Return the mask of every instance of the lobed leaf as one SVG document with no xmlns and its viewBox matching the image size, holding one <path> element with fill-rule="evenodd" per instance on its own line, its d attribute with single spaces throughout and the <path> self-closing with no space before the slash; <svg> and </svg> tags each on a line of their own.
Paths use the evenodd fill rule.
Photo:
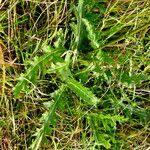
<svg viewBox="0 0 150 150">
<path fill-rule="evenodd" d="M 49 61 L 53 59 L 57 60 L 56 59 L 56 55 L 58 55 L 58 53 L 62 50 L 55 50 L 57 51 L 46 53 L 48 54 L 44 54 L 43 56 L 36 58 L 36 59 L 32 64 L 32 66 L 28 69 L 26 73 L 22 75 L 19 79 L 19 81 L 14 88 L 13 93 L 14 91 L 14 96 L 17 97 L 23 89 L 24 90 L 26 91 L 26 89 L 29 83 L 31 83 L 35 82 L 38 76 L 39 69 L 42 68 L 43 65 L 49 64 Z"/>
<path fill-rule="evenodd" d="M 69 79 L 68 77 L 65 81 L 68 87 L 81 98 L 86 102 L 89 104 L 93 105 L 97 104 L 98 101 L 99 103 L 99 99 L 96 97 L 95 96 L 89 89 L 85 87 L 80 83 L 74 79 L 73 79 L 69 77 Z"/>
<path fill-rule="evenodd" d="M 30 149 L 33 150 L 38 150 L 40 146 L 40 144 L 45 136 L 50 133 L 50 131 L 51 129 L 49 125 L 53 125 L 54 120 L 55 122 L 56 117 L 55 112 L 56 114 L 56 110 L 59 108 L 60 102 L 61 104 L 63 94 L 65 90 L 65 86 L 61 86 L 59 90 L 55 96 L 55 102 L 54 100 L 53 105 L 50 101 L 51 105 L 49 105 L 49 111 L 44 114 L 43 113 L 44 117 L 42 118 L 44 121 L 44 123 L 43 123 L 41 128 L 37 130 L 36 134 L 35 135 L 36 137 L 32 144 L 31 143 Z"/>
</svg>

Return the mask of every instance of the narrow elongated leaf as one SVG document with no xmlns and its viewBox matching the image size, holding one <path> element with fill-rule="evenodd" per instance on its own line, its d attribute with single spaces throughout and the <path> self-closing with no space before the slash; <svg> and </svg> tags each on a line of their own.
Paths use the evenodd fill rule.
<svg viewBox="0 0 150 150">
<path fill-rule="evenodd" d="M 64 81 L 67 85 L 69 89 L 73 91 L 73 92 L 87 103 L 91 105 L 96 105 L 99 100 L 89 89 L 85 87 L 79 82 L 74 79 L 72 74 L 71 73 L 70 68 L 69 70 L 68 65 L 67 65 L 65 66 L 63 67 L 65 68 L 60 68 L 60 70 L 58 71 L 62 77 L 62 81 L 63 79 Z"/>
<path fill-rule="evenodd" d="M 73 44 L 73 49 L 80 50 L 83 38 L 83 33 L 84 29 L 83 27 L 82 18 L 84 13 L 83 9 L 84 11 L 83 5 L 84 7 L 84 0 L 79 0 L 78 2 L 78 6 L 73 6 L 74 10 L 77 20 L 77 24 L 71 23 L 71 27 L 73 31 L 75 36 L 75 41 L 71 44 Z"/>
<path fill-rule="evenodd" d="M 45 112 L 44 121 L 44 123 L 43 123 L 41 128 L 37 130 L 36 137 L 31 146 L 30 147 L 31 150 L 38 150 L 40 146 L 42 140 L 45 136 L 45 135 L 50 133 L 48 132 L 52 129 L 48 126 L 51 125 L 54 119 L 55 119 L 55 115 L 56 111 L 57 110 L 62 99 L 62 96 L 65 90 L 65 86 L 62 86 L 57 93 L 55 97 L 55 101 L 53 103 L 49 108 L 49 110 L 46 114 Z"/>
<path fill-rule="evenodd" d="M 82 18 L 82 20 L 86 27 L 86 29 L 88 33 L 88 39 L 92 42 L 90 43 L 93 48 L 98 48 L 100 45 L 96 36 L 96 33 L 94 32 L 92 24 L 86 19 L 84 18 Z"/>
<path fill-rule="evenodd" d="M 14 88 L 14 96 L 17 97 L 22 90 L 27 90 L 24 88 L 27 88 L 29 82 L 31 82 L 32 83 L 34 79 L 34 83 L 36 80 L 36 78 L 34 78 L 39 76 L 37 75 L 40 68 L 47 63 L 49 63 L 47 62 L 54 58 L 55 59 L 57 54 L 62 50 L 56 50 L 53 52 L 51 52 L 43 55 L 43 56 L 36 58 L 36 59 L 32 64 L 32 66 L 28 69 L 26 73 L 19 78 L 19 81 Z"/>
<path fill-rule="evenodd" d="M 104 32 L 104 36 L 108 36 L 107 37 L 105 40 L 105 41 L 112 37 L 112 36 L 121 30 L 125 25 L 121 23 L 120 23 L 116 24 L 116 25 L 111 27 L 108 31 Z"/>
<path fill-rule="evenodd" d="M 97 103 L 98 101 L 99 103 L 99 100 L 89 89 L 85 87 L 80 83 L 74 79 L 70 78 L 67 78 L 65 82 L 66 82 L 67 86 L 75 93 L 86 102 L 89 104 L 93 105 Z"/>
<path fill-rule="evenodd" d="M 79 0 L 78 6 L 78 10 L 76 11 L 78 11 L 77 20 L 77 27 L 78 31 L 77 42 L 78 42 L 77 46 L 77 50 L 81 49 L 80 48 L 80 45 L 82 41 L 81 40 L 83 39 L 81 39 L 83 31 L 82 23 L 83 11 L 83 5 L 84 1 L 83 0 Z"/>
</svg>

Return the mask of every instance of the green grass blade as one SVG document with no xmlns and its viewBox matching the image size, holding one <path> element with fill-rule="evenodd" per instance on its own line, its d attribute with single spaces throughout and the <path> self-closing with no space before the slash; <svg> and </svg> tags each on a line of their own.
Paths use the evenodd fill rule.
<svg viewBox="0 0 150 150">
<path fill-rule="evenodd" d="M 99 47 L 100 48 L 98 48 L 93 51 L 98 51 L 107 47 L 111 46 L 116 43 L 121 41 L 122 40 L 123 40 L 133 35 L 134 34 L 135 34 L 149 27 L 150 26 L 150 22 L 149 22 L 144 25 L 140 27 L 139 27 L 136 29 L 130 32 L 125 34 L 114 40 L 104 45 Z"/>
</svg>

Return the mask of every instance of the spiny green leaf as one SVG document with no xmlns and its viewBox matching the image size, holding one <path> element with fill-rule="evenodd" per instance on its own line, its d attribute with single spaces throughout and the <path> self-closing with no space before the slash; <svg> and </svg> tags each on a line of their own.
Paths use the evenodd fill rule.
<svg viewBox="0 0 150 150">
<path fill-rule="evenodd" d="M 87 19 L 83 18 L 82 19 L 82 20 L 86 27 L 88 33 L 88 37 L 91 42 L 91 46 L 94 48 L 98 48 L 100 45 L 98 42 L 98 40 L 96 36 L 96 34 L 93 29 L 93 27 L 89 21 Z"/>
<path fill-rule="evenodd" d="M 45 123 L 43 123 L 41 128 L 37 130 L 36 135 L 35 133 L 36 138 L 33 142 L 30 147 L 31 150 L 38 150 L 40 146 L 40 144 L 42 141 L 42 140 L 45 136 L 45 135 L 49 134 L 49 133 L 51 129 L 49 126 L 50 124 L 52 125 L 56 118 L 55 114 L 57 109 L 59 108 L 59 105 L 62 100 L 62 96 L 65 90 L 65 86 L 64 85 L 60 87 L 59 92 L 57 92 L 57 94 L 55 96 L 55 102 L 54 100 L 53 104 L 49 105 L 49 111 L 45 113 L 43 118 L 44 122 Z"/>
<path fill-rule="evenodd" d="M 73 44 L 73 47 L 72 45 L 73 49 L 79 50 L 82 42 L 83 32 L 84 29 L 83 26 L 82 22 L 83 12 L 84 9 L 83 8 L 84 0 L 79 0 L 77 8 L 75 5 L 74 8 L 74 12 L 76 16 L 77 20 L 77 24 L 73 23 L 71 23 L 71 26 L 75 36 L 75 41 L 71 44 Z"/>
<path fill-rule="evenodd" d="M 124 118 L 124 116 L 117 115 L 113 115 L 100 113 L 90 113 L 92 114 L 88 115 L 89 120 L 91 128 L 92 128 L 94 135 L 96 144 L 98 145 L 102 145 L 103 146 L 107 149 L 110 149 L 111 147 L 111 143 L 115 142 L 114 135 L 115 137 L 114 132 L 116 129 L 116 122 L 123 123 L 121 122 L 125 122 L 129 119 L 128 118 Z"/>
<path fill-rule="evenodd" d="M 65 37 L 63 36 L 65 36 L 63 32 L 63 30 L 61 27 L 57 33 L 56 37 L 57 39 L 54 44 L 54 45 L 56 48 L 60 48 L 64 47 L 65 43 Z"/>
<path fill-rule="evenodd" d="M 86 102 L 89 104 L 93 105 L 97 104 L 98 101 L 99 103 L 99 99 L 96 97 L 95 96 L 89 89 L 85 87 L 80 83 L 74 79 L 73 79 L 69 77 L 69 79 L 68 77 L 65 81 L 68 87 L 81 98 Z"/>
<path fill-rule="evenodd" d="M 33 81 L 35 82 L 37 77 L 39 76 L 37 75 L 40 68 L 42 68 L 43 65 L 47 65 L 45 64 L 47 63 L 51 60 L 57 57 L 55 56 L 59 53 L 60 53 L 61 50 L 55 50 L 54 52 L 48 53 L 40 57 L 36 58 L 36 59 L 32 64 L 32 65 L 27 71 L 24 75 L 19 78 L 19 82 L 17 84 L 14 89 L 14 96 L 17 97 L 21 91 L 22 91 L 25 86 L 26 88 L 29 82 L 33 83 Z"/>
<path fill-rule="evenodd" d="M 59 70 L 57 70 L 59 74 L 60 74 L 62 78 L 69 88 L 75 93 L 82 99 L 89 104 L 93 105 L 98 104 L 96 103 L 100 101 L 99 100 L 89 89 L 85 87 L 80 83 L 74 79 L 72 74 L 71 73 L 70 69 L 68 68 L 68 64 L 63 66 L 65 67 L 64 68 L 62 67 L 55 67 Z M 66 63 L 68 63 L 67 61 Z"/>
</svg>

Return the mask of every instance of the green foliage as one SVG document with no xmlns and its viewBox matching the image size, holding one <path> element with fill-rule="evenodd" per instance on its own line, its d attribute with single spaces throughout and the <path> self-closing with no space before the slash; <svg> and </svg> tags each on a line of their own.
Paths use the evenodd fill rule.
<svg viewBox="0 0 150 150">
<path fill-rule="evenodd" d="M 57 50 L 53 52 L 52 49 L 51 52 L 48 53 L 40 57 L 35 57 L 35 58 L 33 62 L 31 62 L 31 66 L 26 72 L 26 73 L 19 78 L 19 82 L 17 84 L 14 89 L 14 95 L 17 96 L 18 96 L 18 94 L 22 91 L 20 90 L 27 91 L 28 91 L 28 84 L 31 83 L 31 85 L 35 85 L 34 84 L 36 81 L 38 77 L 39 75 L 40 77 L 40 71 L 43 71 L 43 67 L 44 69 L 46 65 L 49 64 L 52 59 L 55 59 L 57 54 L 60 53 L 61 50 Z"/>
<path fill-rule="evenodd" d="M 0 2 L 2 10 L 0 13 L 0 38 L 0 52 L 4 60 L 5 64 L 0 64 L 0 78 L 5 79 L 5 81 L 0 82 L 0 91 L 1 99 L 0 116 L 0 149 L 30 149 L 34 150 L 41 149 L 111 149 L 115 150 L 126 149 L 145 149 L 149 146 L 148 142 L 149 120 L 149 70 L 150 60 L 149 55 L 150 47 L 148 30 L 150 26 L 149 13 L 149 1 L 130 1 L 120 0 L 122 1 L 95 0 L 63 1 L 65 0 L 51 2 L 43 1 L 19 1 L 8 1 Z M 11 92 L 13 87 L 13 93 Z"/>
<path fill-rule="evenodd" d="M 68 67 L 69 67 L 70 54 L 68 52 L 67 54 L 64 63 L 60 56 L 61 55 L 60 50 L 54 49 L 50 50 L 48 46 L 45 46 L 44 49 L 48 49 L 44 51 L 48 53 L 49 54 L 45 54 L 41 57 L 36 58 L 34 62 L 31 64 L 33 64 L 27 71 L 24 75 L 19 81 L 17 85 L 15 86 L 14 91 L 14 95 L 17 97 L 20 93 L 23 90 L 27 92 L 27 85 L 31 82 L 33 83 L 31 84 L 36 84 L 38 75 L 39 74 L 38 71 L 42 70 L 42 66 L 43 68 L 44 69 L 48 65 L 48 67 L 50 69 L 44 73 L 55 73 L 58 75 L 59 73 L 62 78 L 62 82 L 63 80 L 66 84 L 68 88 L 69 88 L 75 93 L 82 99 L 86 102 L 91 105 L 97 105 L 95 104 L 99 101 L 91 91 L 83 86 L 83 85 L 75 80 L 76 79 L 71 78 L 72 76 L 70 71 Z M 43 124 L 41 128 L 37 130 L 36 135 L 35 133 L 36 138 L 32 144 L 31 147 L 31 149 L 36 150 L 40 147 L 40 144 L 43 139 L 46 135 L 48 133 L 50 133 L 51 128 L 49 127 L 50 123 L 52 126 L 55 119 L 56 121 L 55 114 L 57 108 L 58 110 L 60 103 L 59 103 L 61 100 L 61 89 L 56 93 L 58 93 L 55 98 L 56 99 L 52 105 L 50 101 L 50 105 L 49 112 L 43 114 L 44 118 L 44 120 Z M 49 65 L 49 63 L 50 61 L 52 65 Z M 55 52 L 50 52 L 53 50 Z M 55 63 L 56 61 L 56 65 Z M 25 88 L 26 86 L 26 90 Z"/>
<path fill-rule="evenodd" d="M 88 38 L 91 42 L 91 47 L 95 49 L 100 47 L 98 40 L 99 40 L 96 34 L 93 30 L 93 27 L 91 23 L 90 25 L 90 23 L 87 19 L 83 18 L 82 20 L 86 27 L 88 34 Z"/>
<path fill-rule="evenodd" d="M 112 145 L 111 143 L 115 144 L 116 142 L 115 138 L 116 134 L 117 123 L 127 122 L 125 121 L 129 120 L 123 116 L 116 115 L 114 116 L 101 113 L 100 114 L 98 113 L 93 113 L 89 115 L 89 120 L 91 127 L 92 128 L 95 139 L 96 145 L 103 146 L 107 149 L 110 149 Z"/>
<path fill-rule="evenodd" d="M 50 125 L 55 125 L 56 115 L 56 111 L 60 106 L 63 101 L 62 97 L 64 93 L 65 89 L 65 87 L 63 86 L 61 87 L 60 87 L 58 91 L 57 90 L 57 94 L 55 91 L 55 95 L 53 97 L 54 101 L 52 103 L 51 101 L 46 104 L 47 106 L 48 104 L 48 112 L 45 112 L 42 117 L 42 123 L 43 123 L 41 127 L 39 128 L 41 129 L 37 129 L 36 134 L 33 136 L 37 136 L 36 137 L 31 146 L 30 147 L 31 150 L 38 150 L 40 147 L 41 142 L 43 142 L 43 143 L 47 141 L 44 141 L 46 136 L 50 134 L 52 129 L 51 130 Z"/>
<path fill-rule="evenodd" d="M 75 80 L 71 78 L 66 78 L 66 79 L 65 81 L 68 87 L 81 98 L 87 102 L 88 104 L 95 105 L 99 102 L 98 98 L 96 98 L 94 94 L 87 88 L 83 86 L 81 85 L 83 84 L 81 84 Z"/>
<path fill-rule="evenodd" d="M 84 0 L 79 0 L 78 5 L 78 6 L 73 5 L 73 8 L 75 9 L 73 9 L 76 16 L 77 22 L 77 24 L 73 23 L 71 23 L 71 27 L 73 31 L 75 40 L 74 41 L 72 44 L 72 48 L 75 50 L 80 50 L 82 42 L 83 42 L 83 37 L 84 29 L 82 21 L 82 19 L 84 12 L 83 13 L 84 9 L 83 7 L 84 5 Z"/>
</svg>

